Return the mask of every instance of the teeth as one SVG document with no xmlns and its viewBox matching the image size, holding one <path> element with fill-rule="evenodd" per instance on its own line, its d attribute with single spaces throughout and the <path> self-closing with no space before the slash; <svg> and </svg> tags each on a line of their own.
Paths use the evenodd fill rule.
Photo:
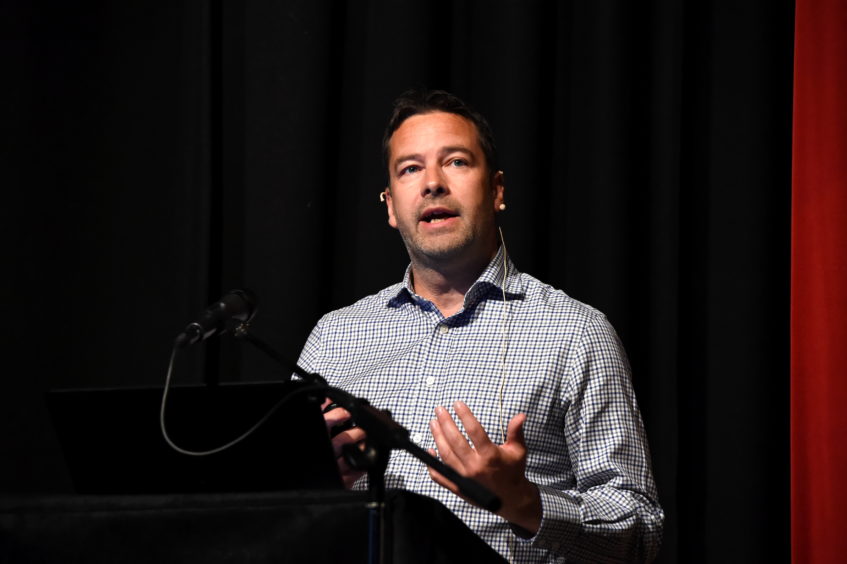
<svg viewBox="0 0 847 564">
<path fill-rule="evenodd" d="M 431 223 L 441 222 L 450 219 L 455 216 L 448 214 L 443 214 L 437 213 L 439 214 L 434 214 L 427 217 L 422 220 Z"/>
</svg>

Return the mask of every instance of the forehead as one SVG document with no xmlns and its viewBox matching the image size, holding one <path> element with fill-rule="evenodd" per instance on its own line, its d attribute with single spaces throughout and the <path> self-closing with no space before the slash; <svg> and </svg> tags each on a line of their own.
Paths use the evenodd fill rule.
<svg viewBox="0 0 847 564">
<path fill-rule="evenodd" d="M 438 150 L 443 147 L 463 147 L 477 154 L 482 154 L 478 133 L 475 125 L 469 120 L 460 115 L 442 112 L 433 112 L 413 115 L 405 120 L 392 135 L 389 142 L 390 160 L 412 154 L 418 154 Z"/>
</svg>

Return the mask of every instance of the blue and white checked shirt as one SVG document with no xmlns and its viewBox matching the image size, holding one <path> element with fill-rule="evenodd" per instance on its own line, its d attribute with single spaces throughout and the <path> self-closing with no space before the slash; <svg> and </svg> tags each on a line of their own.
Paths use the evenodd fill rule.
<svg viewBox="0 0 847 564">
<path fill-rule="evenodd" d="M 410 430 L 412 439 L 424 448 L 436 448 L 428 426 L 437 405 L 448 408 L 459 399 L 467 404 L 495 442 L 501 443 L 500 385 L 504 378 L 502 428 L 517 413 L 527 413 L 524 433 L 528 448 L 527 477 L 540 488 L 544 516 L 539 530 L 532 539 L 519 538 L 502 518 L 470 505 L 432 481 L 424 465 L 404 452 L 393 452 L 386 474 L 386 487 L 402 488 L 433 497 L 448 507 L 490 545 L 512 562 L 633 562 L 650 560 L 659 548 L 663 519 L 652 475 L 649 452 L 624 350 L 612 327 L 600 312 L 517 270 L 507 261 L 506 304 L 502 292 L 503 247 L 465 295 L 463 310 L 446 319 L 432 303 L 414 294 L 409 268 L 402 282 L 323 317 L 312 331 L 298 364 L 325 377 L 329 383 L 369 400 L 376 407 L 390 410 L 395 420 Z"/>
</svg>

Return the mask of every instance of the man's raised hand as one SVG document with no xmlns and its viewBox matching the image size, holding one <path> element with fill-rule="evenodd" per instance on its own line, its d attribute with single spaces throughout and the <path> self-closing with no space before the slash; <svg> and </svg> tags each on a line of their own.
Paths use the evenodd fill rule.
<svg viewBox="0 0 847 564">
<path fill-rule="evenodd" d="M 532 534 L 536 533 L 540 525 L 542 514 L 541 499 L 537 487 L 525 477 L 527 450 L 523 435 L 523 426 L 526 420 L 526 414 L 519 414 L 513 417 L 508 425 L 506 441 L 502 446 L 494 444 L 469 408 L 462 402 L 454 402 L 453 407 L 472 443 L 466 440 L 447 410 L 442 407 L 435 408 L 436 418 L 429 423 L 441 459 L 461 475 L 474 479 L 500 497 L 502 505 L 498 515 Z M 460 496 L 457 486 L 439 473 L 430 468 L 429 472 L 435 482 Z"/>
</svg>

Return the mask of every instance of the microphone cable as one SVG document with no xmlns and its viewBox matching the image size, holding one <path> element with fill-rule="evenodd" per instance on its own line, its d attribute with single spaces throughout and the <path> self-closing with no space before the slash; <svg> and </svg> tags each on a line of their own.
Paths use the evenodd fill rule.
<svg viewBox="0 0 847 564">
<path fill-rule="evenodd" d="M 167 430 L 165 416 L 168 395 L 177 351 L 180 347 L 175 344 L 171 354 L 163 391 L 159 417 L 160 428 L 165 441 L 175 451 L 184 455 L 199 457 L 211 455 L 224 451 L 241 442 L 252 434 L 259 428 L 281 407 L 287 402 L 300 394 L 324 390 L 327 388 L 322 385 L 306 385 L 292 391 L 285 395 L 260 418 L 257 422 L 236 438 L 220 446 L 208 450 L 196 451 L 180 447 L 172 440 Z"/>
</svg>

